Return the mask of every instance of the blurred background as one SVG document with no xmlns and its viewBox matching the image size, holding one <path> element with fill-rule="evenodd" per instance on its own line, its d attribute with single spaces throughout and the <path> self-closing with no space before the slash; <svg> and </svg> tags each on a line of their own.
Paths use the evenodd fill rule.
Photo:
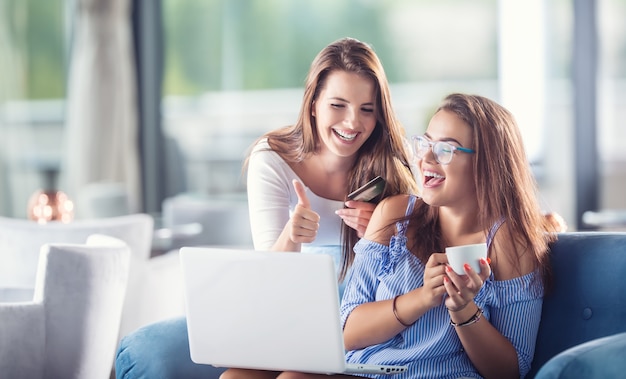
<svg viewBox="0 0 626 379">
<path fill-rule="evenodd" d="M 409 135 L 422 133 L 434 107 L 448 92 L 467 92 L 491 97 L 509 108 L 518 119 L 537 181 L 544 210 L 561 213 L 572 230 L 594 228 L 581 220 L 585 211 L 618 211 L 626 208 L 626 10 L 626 0 L 221 0 L 0 0 L 0 216 L 26 218 L 28 198 L 38 189 L 53 187 L 65 191 L 75 202 L 76 217 L 95 217 L 143 211 L 158 216 L 166 198 L 182 195 L 206 199 L 245 201 L 245 178 L 241 168 L 249 145 L 264 132 L 295 122 L 299 110 L 305 76 L 313 57 L 327 44 L 346 35 L 370 43 L 382 60 L 391 85 L 393 104 Z"/>
</svg>

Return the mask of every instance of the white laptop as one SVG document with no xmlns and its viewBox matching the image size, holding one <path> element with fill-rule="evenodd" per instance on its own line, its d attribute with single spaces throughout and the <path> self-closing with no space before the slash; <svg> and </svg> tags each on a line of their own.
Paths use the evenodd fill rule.
<svg viewBox="0 0 626 379">
<path fill-rule="evenodd" d="M 295 371 L 317 373 L 360 373 L 397 374 L 405 371 L 407 366 L 356 365 L 346 364 L 339 310 L 339 298 L 335 267 L 331 256 L 324 254 L 310 254 L 195 247 L 183 247 L 180 251 L 186 306 L 187 321 L 191 359 L 197 363 L 223 367 L 231 367 L 280 371 Z"/>
</svg>

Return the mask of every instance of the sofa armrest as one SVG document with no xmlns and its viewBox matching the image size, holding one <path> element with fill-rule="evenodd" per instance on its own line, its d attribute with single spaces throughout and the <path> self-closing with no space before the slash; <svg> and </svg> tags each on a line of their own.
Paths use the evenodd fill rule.
<svg viewBox="0 0 626 379">
<path fill-rule="evenodd" d="M 535 377 L 536 379 L 577 378 L 611 378 L 622 377 L 626 371 L 626 333 L 621 333 L 610 336 L 596 339 L 590 341 L 573 347 L 562 352 L 551 359 L 541 368 Z"/>
</svg>

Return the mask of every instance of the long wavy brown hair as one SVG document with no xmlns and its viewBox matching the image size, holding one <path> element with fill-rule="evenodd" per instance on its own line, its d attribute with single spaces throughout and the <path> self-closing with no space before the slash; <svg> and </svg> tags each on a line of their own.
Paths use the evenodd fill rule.
<svg viewBox="0 0 626 379">
<path fill-rule="evenodd" d="M 478 207 L 478 221 L 485 233 L 499 220 L 503 218 L 508 226 L 509 238 L 521 248 L 526 248 L 534 254 L 535 268 L 540 268 L 544 280 L 549 280 L 549 269 L 548 252 L 549 244 L 556 239 L 556 231 L 544 216 L 540 208 L 537 195 L 537 186 L 526 155 L 522 138 L 514 117 L 508 110 L 491 100 L 481 96 L 461 94 L 451 94 L 446 97 L 435 113 L 442 110 L 452 112 L 472 128 L 473 147 L 476 152 L 474 162 L 474 184 Z M 413 253 L 425 262 L 433 251 L 443 251 L 445 247 L 438 219 L 438 207 L 432 207 L 418 199 L 413 213 L 410 217 L 409 232 L 419 237 L 414 239 L 415 245 L 410 248 Z M 519 267 L 519 252 L 511 252 L 509 257 L 515 266 Z"/>
<path fill-rule="evenodd" d="M 270 148 L 288 162 L 301 162 L 320 150 L 320 141 L 312 111 L 313 104 L 324 87 L 329 74 L 335 71 L 343 71 L 359 75 L 372 81 L 375 88 L 376 116 L 377 122 L 374 130 L 368 139 L 359 150 L 348 179 L 349 187 L 345 189 L 348 194 L 376 176 L 381 176 L 387 181 L 381 199 L 391 195 L 413 193 L 417 191 L 416 183 L 409 167 L 408 154 L 404 130 L 393 110 L 388 82 L 382 64 L 374 51 L 368 44 L 352 38 L 343 38 L 330 44 L 320 51 L 311 64 L 305 83 L 303 99 L 297 122 L 293 125 L 266 133 L 260 139 L 267 138 Z M 339 280 L 343 279 L 354 258 L 353 246 L 359 240 L 355 230 L 343 224 L 341 232 L 342 248 L 342 259 Z"/>
</svg>

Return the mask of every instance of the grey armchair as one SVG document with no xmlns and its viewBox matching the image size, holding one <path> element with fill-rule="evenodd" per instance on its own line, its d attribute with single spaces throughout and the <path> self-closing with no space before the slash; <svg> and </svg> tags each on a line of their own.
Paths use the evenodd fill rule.
<svg viewBox="0 0 626 379">
<path fill-rule="evenodd" d="M 134 214 L 122 216 L 94 219 L 76 220 L 70 223 L 52 222 L 45 224 L 39 224 L 30 220 L 0 217 L 0 299 L 27 300 L 32 299 L 41 246 L 48 243 L 72 243 L 83 244 L 91 234 L 102 234 L 114 237 L 123 241 L 129 246 L 131 252 L 128 288 L 120 332 L 121 337 L 144 325 L 157 321 L 161 318 L 151 313 L 146 303 L 148 299 L 145 295 L 151 290 L 146 287 L 146 266 L 150 257 L 154 220 L 149 214 Z"/>
<path fill-rule="evenodd" d="M 249 226 L 248 205 L 246 199 L 215 199 L 187 194 L 182 194 L 165 199 L 162 206 L 163 210 L 162 228 L 155 230 L 154 250 L 162 252 L 151 259 L 146 269 L 146 286 L 152 290 L 145 294 L 145 303 L 150 305 L 150 314 L 158 315 L 160 320 L 184 316 L 184 299 L 182 285 L 182 276 L 179 262 L 178 249 L 183 246 L 213 245 L 228 246 L 243 246 L 252 248 L 252 239 Z"/>
<path fill-rule="evenodd" d="M 88 238 L 87 244 L 46 244 L 41 248 L 36 277 L 35 291 L 31 301 L 0 302 L 0 376 L 5 378 L 52 379 L 61 378 L 65 379 L 80 378 L 104 379 L 110 376 L 116 347 L 129 271 L 130 255 L 129 247 L 122 241 L 108 236 L 96 235 Z"/>
</svg>

